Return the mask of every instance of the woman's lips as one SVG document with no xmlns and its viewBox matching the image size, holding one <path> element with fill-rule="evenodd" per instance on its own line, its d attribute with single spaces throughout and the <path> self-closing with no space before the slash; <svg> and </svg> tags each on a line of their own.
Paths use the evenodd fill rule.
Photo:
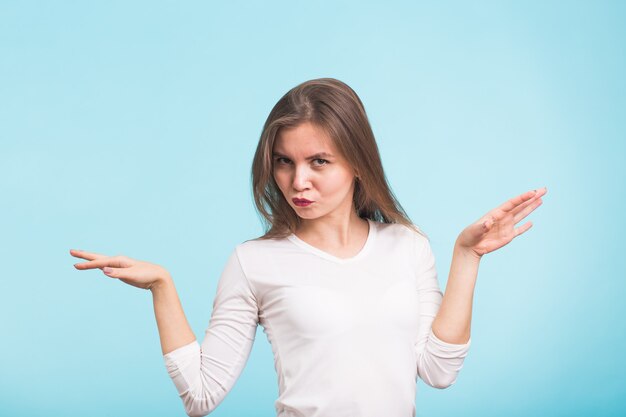
<svg viewBox="0 0 626 417">
<path fill-rule="evenodd" d="M 296 206 L 303 207 L 305 207 L 313 203 L 314 202 L 306 199 L 302 199 L 294 198 L 292 200 Z"/>
</svg>

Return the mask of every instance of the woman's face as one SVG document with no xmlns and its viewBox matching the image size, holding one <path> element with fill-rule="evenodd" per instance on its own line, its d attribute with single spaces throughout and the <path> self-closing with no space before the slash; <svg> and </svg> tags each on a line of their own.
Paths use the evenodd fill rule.
<svg viewBox="0 0 626 417">
<path fill-rule="evenodd" d="M 273 151 L 273 173 L 275 181 L 289 204 L 293 208 L 300 218 L 310 220 L 326 217 L 332 217 L 341 218 L 349 215 L 353 207 L 354 177 L 354 171 L 323 130 L 307 121 L 293 128 L 281 128 L 275 140 Z M 295 199 L 305 199 L 313 203 L 307 204 L 296 204 Z"/>
</svg>

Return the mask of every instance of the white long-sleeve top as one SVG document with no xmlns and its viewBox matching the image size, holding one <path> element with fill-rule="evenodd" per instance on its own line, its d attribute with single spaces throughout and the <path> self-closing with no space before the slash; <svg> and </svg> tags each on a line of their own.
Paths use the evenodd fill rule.
<svg viewBox="0 0 626 417">
<path fill-rule="evenodd" d="M 237 245 L 229 258 L 220 278 L 210 321 L 201 345 L 196 341 L 163 355 L 166 368 L 176 387 L 189 416 L 205 416 L 217 407 L 235 383 L 247 361 L 254 341 L 257 325 L 261 325 L 272 347 L 279 386 L 279 398 L 274 402 L 278 417 L 415 417 L 416 382 L 418 377 L 431 386 L 444 389 L 455 382 L 471 344 L 451 344 L 438 339 L 432 331 L 432 323 L 442 301 L 433 254 L 427 238 L 402 225 L 369 221 L 369 233 L 365 244 L 356 256 L 344 260 L 308 244 L 293 234 L 283 239 L 253 239 Z"/>
</svg>

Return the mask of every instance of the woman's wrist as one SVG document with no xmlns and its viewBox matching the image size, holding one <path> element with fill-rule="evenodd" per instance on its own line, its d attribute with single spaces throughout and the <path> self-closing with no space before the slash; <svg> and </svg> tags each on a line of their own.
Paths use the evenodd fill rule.
<svg viewBox="0 0 626 417">
<path fill-rule="evenodd" d="M 149 289 L 153 294 L 164 291 L 169 286 L 173 284 L 173 280 L 169 274 L 165 274 L 160 278 L 153 282 Z"/>
<path fill-rule="evenodd" d="M 468 259 L 468 258 L 479 262 L 482 258 L 482 256 L 477 253 L 472 249 L 459 244 L 457 239 L 455 243 L 454 248 L 454 253 L 459 255 L 463 259 Z"/>
</svg>

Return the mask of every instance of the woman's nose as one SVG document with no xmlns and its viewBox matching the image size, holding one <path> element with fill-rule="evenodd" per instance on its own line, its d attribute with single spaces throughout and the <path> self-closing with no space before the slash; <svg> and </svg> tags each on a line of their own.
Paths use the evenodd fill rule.
<svg viewBox="0 0 626 417">
<path fill-rule="evenodd" d="M 310 173 L 306 167 L 296 167 L 294 174 L 293 181 L 293 188 L 297 190 L 301 190 L 306 189 L 310 187 Z"/>
</svg>

